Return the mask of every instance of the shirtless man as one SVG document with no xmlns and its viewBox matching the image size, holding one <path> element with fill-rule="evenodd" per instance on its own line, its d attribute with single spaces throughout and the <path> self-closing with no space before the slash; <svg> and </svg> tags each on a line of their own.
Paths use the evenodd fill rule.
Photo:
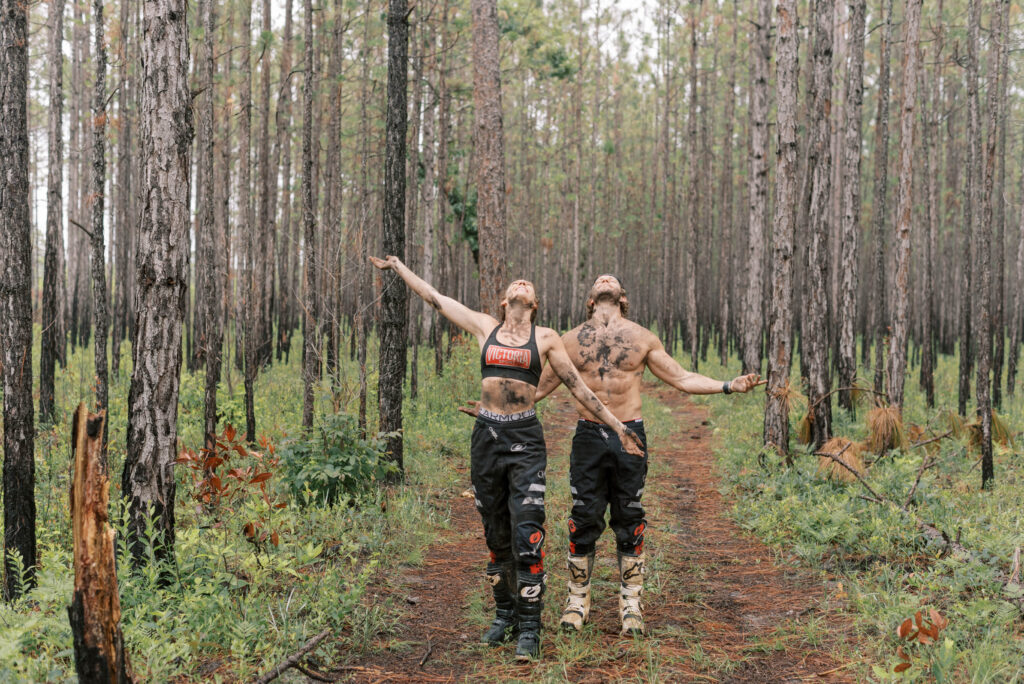
<svg viewBox="0 0 1024 684">
<path fill-rule="evenodd" d="M 577 401 L 579 419 L 570 457 L 570 484 L 573 502 L 569 523 L 569 594 L 561 620 L 563 629 L 580 631 L 588 618 L 591 604 L 590 583 L 597 541 L 605 527 L 605 509 L 611 507 L 610 524 L 616 535 L 621 586 L 618 604 L 623 635 L 643 634 L 641 603 L 645 557 L 642 549 L 646 522 L 641 502 L 647 470 L 646 438 L 641 417 L 641 385 L 645 368 L 674 388 L 690 394 L 745 393 L 758 384 L 759 375 L 740 376 L 727 383 L 684 370 L 667 352 L 656 335 L 626 318 L 628 303 L 621 282 L 613 275 L 602 275 L 595 281 L 587 302 L 588 320 L 562 337 L 567 353 L 583 379 L 613 415 L 640 436 L 645 448 L 641 458 L 623 452 L 619 438 L 598 422 L 590 407 Z M 535 399 L 539 402 L 562 383 L 554 373 L 544 370 Z"/>
<path fill-rule="evenodd" d="M 534 398 L 545 359 L 549 364 L 543 371 L 564 382 L 589 417 L 603 422 L 635 459 L 643 455 L 640 439 L 621 423 L 584 383 L 566 353 L 561 339 L 555 331 L 534 325 L 539 301 L 531 282 L 519 279 L 510 284 L 501 303 L 500 321 L 487 314 L 473 310 L 439 292 L 407 268 L 397 257 L 369 258 L 376 268 L 393 270 L 417 294 L 458 327 L 476 336 L 481 352 L 482 393 L 471 443 L 471 480 L 477 508 L 483 520 L 485 539 L 491 555 L 486 572 L 496 602 L 496 617 L 482 641 L 496 646 L 518 635 L 516 659 L 528 660 L 539 656 L 541 616 L 544 585 L 543 555 L 546 449 L 542 428 L 536 417 Z"/>
</svg>

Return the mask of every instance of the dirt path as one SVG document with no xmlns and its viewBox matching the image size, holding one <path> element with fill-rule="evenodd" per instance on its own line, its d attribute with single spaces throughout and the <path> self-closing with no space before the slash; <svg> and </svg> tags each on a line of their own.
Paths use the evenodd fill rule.
<svg viewBox="0 0 1024 684">
<path fill-rule="evenodd" d="M 829 652 L 847 627 L 827 609 L 822 582 L 809 573 L 776 566 L 768 549 L 726 517 L 729 505 L 718 492 L 719 480 L 714 474 L 707 411 L 665 388 L 652 386 L 649 391 L 671 415 L 670 427 L 650 433 L 652 466 L 644 499 L 650 530 L 647 546 L 649 571 L 644 605 L 649 637 L 635 641 L 618 637 L 615 561 L 610 531 L 601 538 L 595 572 L 592 620 L 582 636 L 558 634 L 554 629 L 565 592 L 565 523 L 569 497 L 552 484 L 567 481 L 567 452 L 576 416 L 568 399 L 560 392 L 550 399 L 544 415 L 549 452 L 548 549 L 549 584 L 546 605 L 544 658 L 540 663 L 523 667 L 511 661 L 511 649 L 488 649 L 475 643 L 491 611 L 482 578 L 486 554 L 480 522 L 471 498 L 457 497 L 452 503 L 452 525 L 427 552 L 423 566 L 404 569 L 399 580 L 378 588 L 404 610 L 397 630 L 379 652 L 349 661 L 345 672 L 359 682 L 421 682 L 562 680 L 596 682 L 631 680 L 738 682 L 853 681 L 849 663 L 835 661 Z M 462 469 L 456 490 L 468 487 L 468 469 Z"/>
</svg>

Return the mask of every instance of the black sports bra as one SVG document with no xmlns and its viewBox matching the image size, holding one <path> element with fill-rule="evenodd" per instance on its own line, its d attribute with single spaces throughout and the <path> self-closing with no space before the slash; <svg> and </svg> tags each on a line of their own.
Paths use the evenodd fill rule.
<svg viewBox="0 0 1024 684">
<path fill-rule="evenodd" d="M 530 338 L 525 345 L 517 347 L 503 345 L 498 342 L 496 336 L 500 325 L 495 327 L 487 339 L 481 351 L 481 373 L 483 378 L 497 377 L 515 379 L 528 383 L 536 387 L 539 383 L 542 371 L 542 364 L 535 336 L 535 326 L 531 325 Z"/>
</svg>

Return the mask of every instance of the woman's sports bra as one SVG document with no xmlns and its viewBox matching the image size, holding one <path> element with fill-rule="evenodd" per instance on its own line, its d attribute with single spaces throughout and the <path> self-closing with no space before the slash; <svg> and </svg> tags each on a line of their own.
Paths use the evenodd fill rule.
<svg viewBox="0 0 1024 684">
<path fill-rule="evenodd" d="M 520 380 L 536 387 L 539 383 L 542 371 L 542 364 L 535 336 L 535 326 L 531 325 L 530 337 L 525 345 L 517 347 L 503 345 L 498 342 L 496 336 L 500 325 L 495 327 L 487 339 L 481 351 L 481 373 L 483 378 L 499 377 Z"/>
</svg>

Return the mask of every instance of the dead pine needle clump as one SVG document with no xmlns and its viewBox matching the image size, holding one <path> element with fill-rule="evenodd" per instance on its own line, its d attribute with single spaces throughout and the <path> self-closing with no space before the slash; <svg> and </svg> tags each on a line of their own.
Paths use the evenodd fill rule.
<svg viewBox="0 0 1024 684">
<path fill-rule="evenodd" d="M 907 438 L 900 409 L 896 407 L 884 406 L 878 406 L 867 413 L 866 420 L 869 434 L 866 448 L 875 453 L 881 453 L 894 448 L 905 448 L 907 444 Z"/>
<path fill-rule="evenodd" d="M 862 445 L 843 437 L 834 437 L 825 443 L 818 452 L 822 454 L 831 454 L 862 476 L 865 474 L 865 465 L 861 457 Z M 857 478 L 852 472 L 827 456 L 819 456 L 818 474 L 828 479 L 845 483 L 854 482 Z"/>
</svg>

